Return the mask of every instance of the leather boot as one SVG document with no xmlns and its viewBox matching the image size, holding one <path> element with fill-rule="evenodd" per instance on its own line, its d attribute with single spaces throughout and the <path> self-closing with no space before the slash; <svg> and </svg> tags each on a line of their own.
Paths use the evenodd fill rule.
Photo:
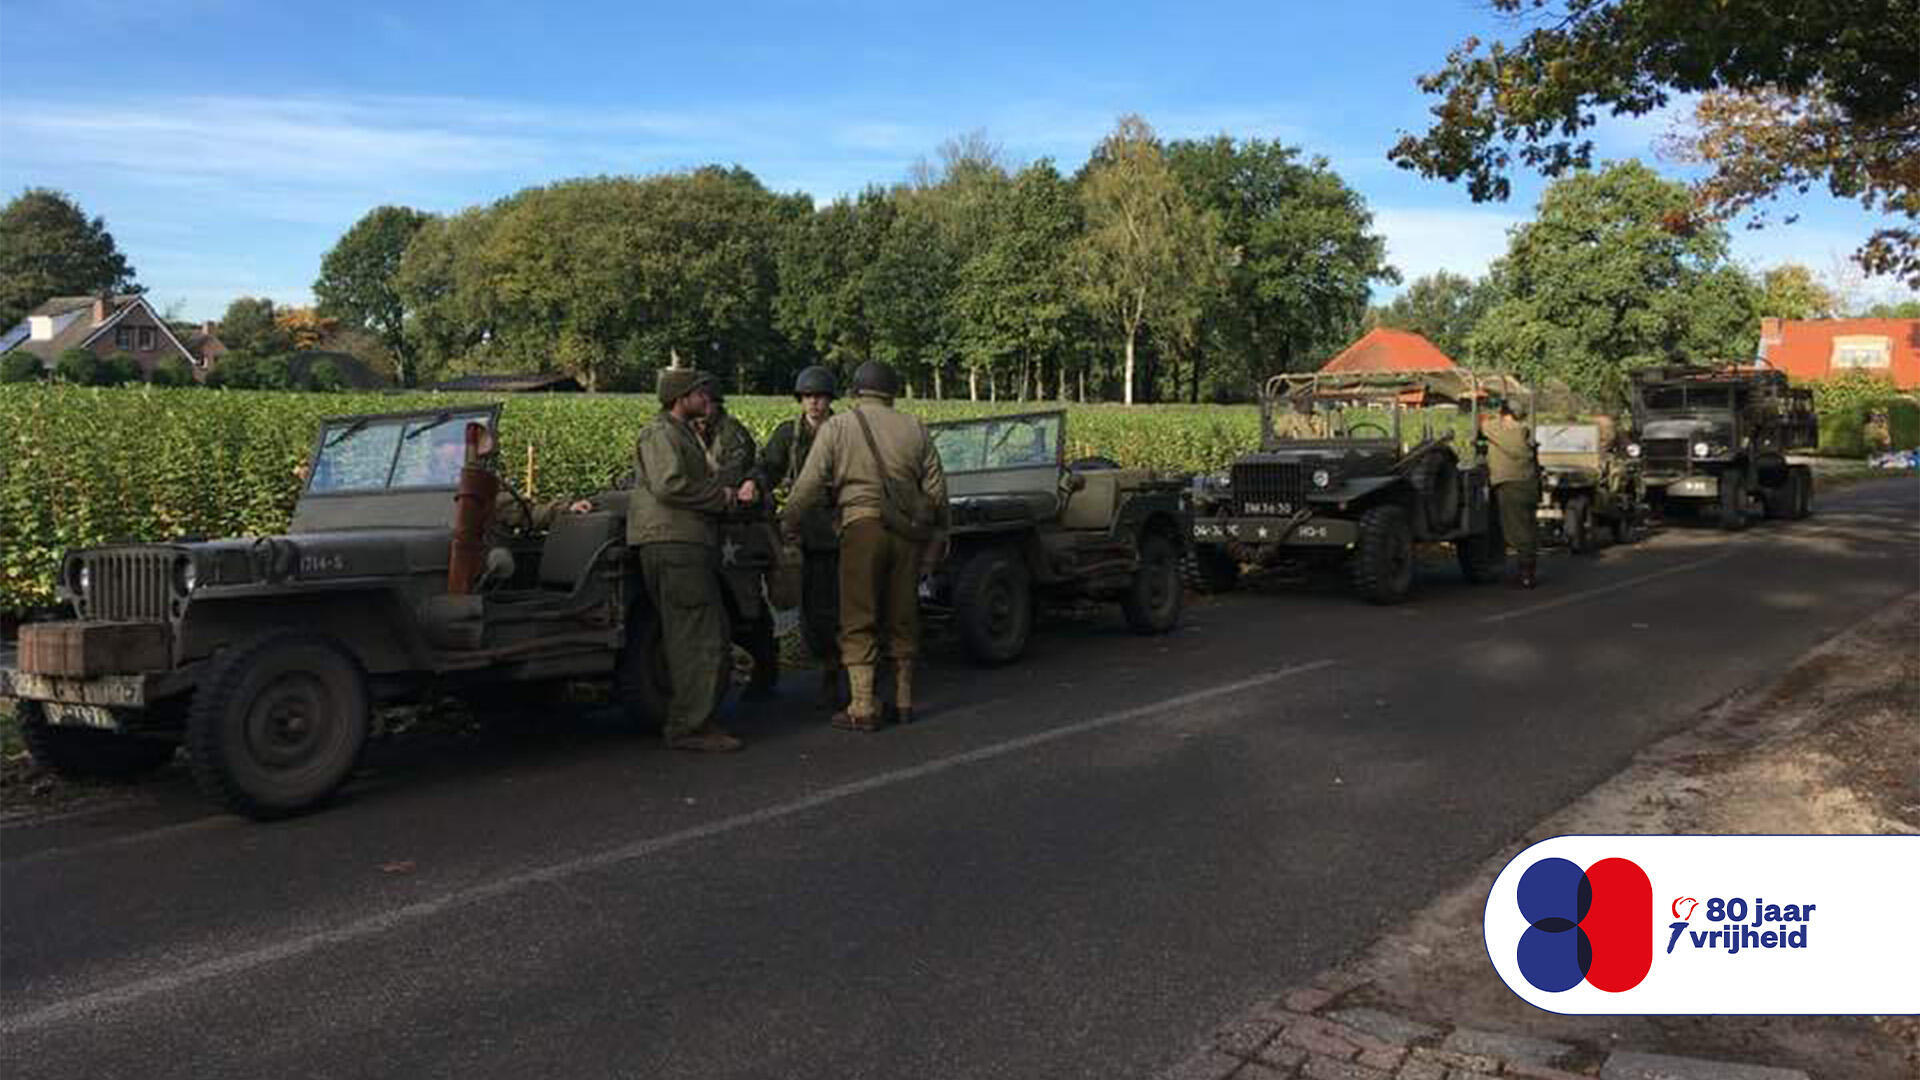
<svg viewBox="0 0 1920 1080">
<path fill-rule="evenodd" d="M 894 721 L 902 725 L 914 723 L 915 718 L 913 690 L 914 670 L 911 660 L 895 661 L 895 693 L 892 708 Z"/>
<path fill-rule="evenodd" d="M 848 665 L 847 669 L 851 691 L 851 702 L 846 710 L 835 713 L 832 722 L 835 727 L 847 730 L 869 732 L 878 730 L 882 724 L 874 693 L 875 669 L 873 665 L 863 665 Z"/>
<path fill-rule="evenodd" d="M 1533 559 L 1523 559 L 1520 564 L 1519 581 L 1520 587 L 1524 589 L 1532 589 L 1536 587 L 1537 581 L 1537 561 Z"/>
</svg>

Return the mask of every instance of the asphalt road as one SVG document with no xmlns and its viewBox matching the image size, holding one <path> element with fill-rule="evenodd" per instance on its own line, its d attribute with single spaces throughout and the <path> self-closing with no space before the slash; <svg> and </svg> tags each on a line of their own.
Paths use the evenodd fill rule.
<svg viewBox="0 0 1920 1080">
<path fill-rule="evenodd" d="M 1703 707 L 1775 673 L 1799 653 L 1920 583 L 1920 486 L 1908 480 L 1865 484 L 1826 499 L 1815 519 L 1729 535 L 1693 526 L 1587 558 L 1549 557 L 1540 591 L 1462 585 L 1452 567 L 1433 567 L 1408 605 L 1374 609 L 1329 586 L 1267 586 L 1193 604 L 1184 630 L 1159 640 L 1128 636 L 1115 613 L 1048 625 L 1020 665 L 984 673 L 942 656 L 922 689 L 927 721 L 874 737 L 838 733 L 796 702 L 734 715 L 750 750 L 722 759 L 672 755 L 646 739 L 561 725 L 555 733 L 381 746 L 339 803 L 322 813 L 270 826 L 207 813 L 178 774 L 146 785 L 128 805 L 0 829 L 0 1048 L 8 1077 L 1142 1077 L 1177 1059 L 1219 1019 L 1342 958 Z"/>
</svg>

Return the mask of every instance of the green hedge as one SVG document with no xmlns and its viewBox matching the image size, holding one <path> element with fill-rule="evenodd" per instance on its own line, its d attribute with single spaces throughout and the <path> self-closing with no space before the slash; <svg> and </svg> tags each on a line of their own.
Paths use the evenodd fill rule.
<svg viewBox="0 0 1920 1080">
<path fill-rule="evenodd" d="M 1892 449 L 1920 449 L 1920 402 L 1898 392 L 1890 381 L 1860 372 L 1852 372 L 1814 386 L 1816 407 L 1819 414 L 1820 430 L 1819 450 L 1824 454 L 1846 457 L 1863 457 L 1869 452 L 1866 435 L 1870 414 L 1878 409 L 1886 411 Z"/>
</svg>

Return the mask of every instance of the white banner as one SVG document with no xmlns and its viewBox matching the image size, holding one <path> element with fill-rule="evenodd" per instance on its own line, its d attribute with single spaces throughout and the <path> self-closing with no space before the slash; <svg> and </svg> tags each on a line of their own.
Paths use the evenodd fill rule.
<svg viewBox="0 0 1920 1080">
<path fill-rule="evenodd" d="M 1536 843 L 1507 864 L 1491 888 L 1483 925 L 1489 956 L 1500 977 L 1523 999 L 1547 1011 L 1569 1014 L 1916 1014 L 1920 1003 L 1920 836 L 1855 836 L 1563 836 Z"/>
</svg>

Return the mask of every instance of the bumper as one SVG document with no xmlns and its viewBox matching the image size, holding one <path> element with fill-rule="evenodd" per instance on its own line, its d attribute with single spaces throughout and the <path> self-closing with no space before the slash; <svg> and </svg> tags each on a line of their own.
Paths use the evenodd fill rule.
<svg viewBox="0 0 1920 1080">
<path fill-rule="evenodd" d="M 1649 493 L 1662 493 L 1671 498 L 1716 498 L 1719 494 L 1719 478 L 1712 475 L 1701 474 L 1669 478 L 1648 478 L 1645 483 Z"/>
<path fill-rule="evenodd" d="M 1313 517 L 1296 524 L 1285 518 L 1247 517 L 1243 518 L 1215 518 L 1195 521 L 1192 534 L 1195 544 L 1215 544 L 1238 543 L 1252 545 L 1272 544 L 1294 547 L 1343 548 L 1352 546 L 1358 540 L 1358 527 L 1355 522 L 1340 518 Z"/>
<path fill-rule="evenodd" d="M 171 680 L 172 676 L 144 675 L 100 675 L 82 678 L 23 673 L 8 665 L 0 667 L 0 698 L 18 699 L 128 709 L 142 709 L 164 694 L 163 680 Z"/>
</svg>

